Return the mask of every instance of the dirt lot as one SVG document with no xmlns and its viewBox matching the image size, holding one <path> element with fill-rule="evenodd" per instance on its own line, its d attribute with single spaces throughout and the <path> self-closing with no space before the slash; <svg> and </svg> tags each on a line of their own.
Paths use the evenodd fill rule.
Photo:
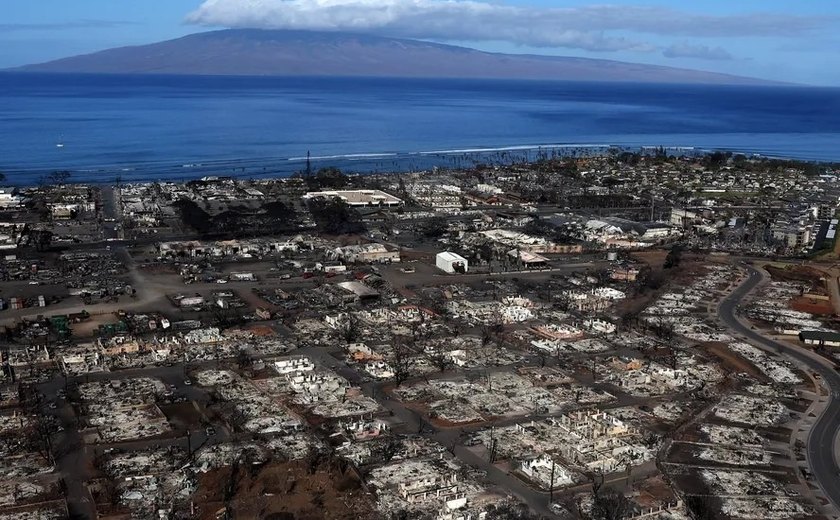
<svg viewBox="0 0 840 520">
<path fill-rule="evenodd" d="M 614 313 L 619 316 L 626 314 L 636 314 L 641 312 L 651 304 L 663 291 L 667 290 L 669 282 L 681 285 L 688 285 L 705 272 L 703 268 L 703 261 L 684 253 L 682 263 L 676 268 L 665 270 L 662 265 L 668 252 L 657 250 L 631 253 L 631 257 L 636 261 L 647 265 L 651 269 L 650 277 L 652 281 L 647 288 L 633 296 L 618 302 L 614 305 Z"/>
<path fill-rule="evenodd" d="M 159 407 L 175 430 L 182 431 L 189 429 L 196 429 L 201 427 L 203 422 L 202 414 L 192 402 L 182 402 L 184 403 L 164 404 L 159 405 Z"/>
<path fill-rule="evenodd" d="M 773 280 L 797 283 L 802 283 L 808 288 L 808 292 L 816 294 L 826 295 L 827 293 L 824 281 L 824 275 L 821 271 L 805 266 L 789 265 L 784 268 L 770 264 L 763 266 L 771 276 Z"/>
<path fill-rule="evenodd" d="M 224 468 L 199 475 L 199 484 L 194 498 L 198 508 L 195 518 L 206 520 L 215 520 L 226 507 L 226 500 L 232 510 L 232 517 L 237 519 L 314 520 L 373 520 L 378 518 L 372 499 L 364 490 L 355 474 L 349 470 L 342 471 L 338 464 L 325 461 L 310 465 L 311 460 L 304 460 L 292 462 L 273 462 L 263 466 L 244 464 L 232 472 L 232 468 Z"/>
<path fill-rule="evenodd" d="M 88 320 L 78 323 L 74 323 L 70 325 L 72 332 L 74 338 L 92 338 L 96 336 L 97 330 L 102 325 L 115 323 L 118 319 L 116 314 L 109 312 L 98 312 L 91 315 Z"/>
<path fill-rule="evenodd" d="M 829 301 L 805 297 L 803 296 L 792 300 L 790 306 L 793 310 L 810 313 L 816 315 L 834 315 L 834 308 Z"/>
<path fill-rule="evenodd" d="M 634 487 L 640 493 L 636 501 L 637 503 L 644 507 L 656 507 L 658 504 L 670 502 L 675 500 L 673 492 L 669 486 L 661 476 L 655 476 L 638 483 Z"/>
<path fill-rule="evenodd" d="M 661 271 L 667 252 L 663 250 L 650 250 L 652 251 L 635 252 L 630 255 L 636 261 L 646 264 L 654 271 Z"/>
<path fill-rule="evenodd" d="M 725 344 L 721 343 L 707 343 L 700 345 L 704 348 L 711 354 L 722 361 L 721 366 L 725 369 L 734 372 L 744 372 L 762 382 L 771 382 L 766 376 L 751 363 L 747 361 L 742 357 L 734 353 L 727 348 Z"/>
</svg>

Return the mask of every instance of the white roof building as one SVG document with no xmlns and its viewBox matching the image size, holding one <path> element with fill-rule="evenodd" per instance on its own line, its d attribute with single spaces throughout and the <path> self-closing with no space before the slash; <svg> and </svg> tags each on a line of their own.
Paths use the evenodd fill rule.
<svg viewBox="0 0 840 520">
<path fill-rule="evenodd" d="M 320 197 L 337 198 L 342 200 L 349 205 L 355 207 L 376 207 L 381 206 L 392 207 L 402 205 L 402 200 L 380 190 L 338 190 L 332 191 L 307 192 L 303 197 L 304 200 L 309 200 Z"/>
<path fill-rule="evenodd" d="M 468 261 L 456 253 L 450 252 L 441 252 L 436 255 L 436 267 L 437 267 L 445 272 L 450 274 L 458 272 L 466 273 L 468 270 Z"/>
<path fill-rule="evenodd" d="M 16 207 L 22 204 L 23 198 L 17 194 L 17 190 L 15 188 L 7 187 L 0 187 L 0 207 L 5 208 Z"/>
</svg>

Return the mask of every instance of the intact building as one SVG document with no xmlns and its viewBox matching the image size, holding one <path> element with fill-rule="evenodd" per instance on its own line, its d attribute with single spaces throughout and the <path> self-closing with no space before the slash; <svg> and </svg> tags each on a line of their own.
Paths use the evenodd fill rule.
<svg viewBox="0 0 840 520">
<path fill-rule="evenodd" d="M 22 198 L 17 193 L 17 189 L 12 187 L 0 187 L 0 208 L 16 208 L 22 204 Z"/>
<path fill-rule="evenodd" d="M 682 228 L 688 227 L 700 220 L 700 216 L 695 212 L 684 209 L 672 208 L 670 216 L 670 224 Z"/>
<path fill-rule="evenodd" d="M 380 190 L 345 190 L 341 191 L 330 191 L 308 192 L 302 197 L 306 201 L 319 197 L 336 198 L 340 199 L 350 206 L 355 207 L 396 207 L 402 205 L 402 200 Z"/>
<path fill-rule="evenodd" d="M 840 347 L 840 333 L 821 331 L 806 330 L 799 333 L 799 339 L 804 343 L 810 345 L 836 347 Z"/>
<path fill-rule="evenodd" d="M 803 226 L 790 226 L 774 229 L 773 232 L 773 238 L 783 242 L 786 246 L 791 248 L 804 247 L 811 241 L 811 229 Z"/>
<path fill-rule="evenodd" d="M 330 255 L 348 262 L 391 263 L 400 261 L 400 256 L 399 251 L 389 252 L 384 245 L 375 243 L 370 244 L 354 245 L 336 248 Z"/>
<path fill-rule="evenodd" d="M 440 269 L 449 274 L 460 273 L 466 273 L 468 270 L 468 261 L 456 253 L 448 252 L 441 252 L 436 255 L 436 266 Z"/>
</svg>

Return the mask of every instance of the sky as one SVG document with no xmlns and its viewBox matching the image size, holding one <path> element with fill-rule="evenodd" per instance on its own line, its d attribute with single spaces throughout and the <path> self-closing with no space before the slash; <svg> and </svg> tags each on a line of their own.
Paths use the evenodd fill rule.
<svg viewBox="0 0 840 520">
<path fill-rule="evenodd" d="M 698 69 L 805 84 L 840 86 L 840 1 L 836 0 L 669 0 L 607 0 L 603 3 L 565 0 L 81 0 L 0 0 L 0 69 L 119 46 L 150 43 L 201 31 L 230 27 L 338 30 L 417 39 L 464 45 L 490 51 L 588 57 Z"/>
</svg>

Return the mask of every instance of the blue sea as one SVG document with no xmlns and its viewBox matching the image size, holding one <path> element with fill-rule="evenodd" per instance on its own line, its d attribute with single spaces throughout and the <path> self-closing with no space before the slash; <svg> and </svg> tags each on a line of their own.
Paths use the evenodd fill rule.
<svg viewBox="0 0 840 520">
<path fill-rule="evenodd" d="M 391 171 L 534 158 L 540 153 L 566 153 L 577 146 L 594 153 L 609 145 L 631 148 L 654 146 L 718 149 L 818 161 L 840 161 L 840 88 L 713 86 L 441 79 L 315 78 L 77 75 L 0 73 L 0 169 L 13 184 L 29 184 L 53 170 L 69 170 L 77 181 L 180 179 L 214 174 L 244 176 L 287 175 L 304 169 L 306 153 L 311 152 L 314 167 L 333 165 L 352 171 Z"/>
</svg>

